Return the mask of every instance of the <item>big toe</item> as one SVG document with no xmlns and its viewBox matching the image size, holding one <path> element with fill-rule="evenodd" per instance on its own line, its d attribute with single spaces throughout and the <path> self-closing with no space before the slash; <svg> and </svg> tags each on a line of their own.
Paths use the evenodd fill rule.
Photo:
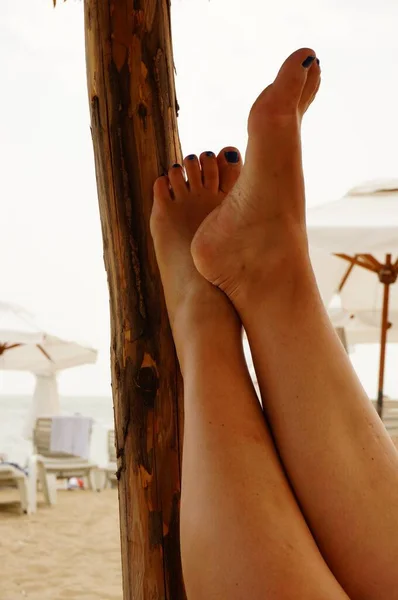
<svg viewBox="0 0 398 600">
<path fill-rule="evenodd" d="M 265 102 L 267 109 L 267 114 L 271 113 L 277 115 L 291 115 L 297 112 L 301 108 L 302 98 L 309 100 L 309 104 L 316 92 L 316 88 L 319 78 L 319 65 L 316 59 L 316 52 L 306 47 L 296 51 L 287 58 L 280 69 L 276 78 L 272 85 L 265 89 L 254 105 L 252 110 L 256 111 L 257 106 L 262 111 Z M 315 75 L 318 73 L 318 81 Z"/>
<path fill-rule="evenodd" d="M 226 147 L 217 155 L 217 160 L 219 171 L 219 189 L 226 194 L 230 192 L 239 177 L 242 167 L 242 161 L 240 153 L 235 147 Z"/>
<path fill-rule="evenodd" d="M 314 63 L 316 63 L 316 54 L 314 50 L 307 48 L 303 48 L 296 51 L 288 57 L 282 65 L 280 69 L 273 85 L 275 92 L 279 92 L 282 96 L 290 97 L 291 101 L 298 104 L 307 81 L 309 71 Z"/>
</svg>

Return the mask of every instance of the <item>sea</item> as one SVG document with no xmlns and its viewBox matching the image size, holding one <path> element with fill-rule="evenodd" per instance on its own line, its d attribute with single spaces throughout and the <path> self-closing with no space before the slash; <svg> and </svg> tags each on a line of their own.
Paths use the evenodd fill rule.
<svg viewBox="0 0 398 600">
<path fill-rule="evenodd" d="M 0 455 L 5 455 L 9 461 L 18 463 L 22 466 L 26 464 L 26 460 L 32 453 L 32 443 L 23 437 L 24 426 L 32 400 L 32 396 L 0 395 Z M 104 431 L 114 427 L 112 397 L 96 397 L 64 396 L 60 398 L 61 414 L 70 415 L 77 414 L 92 417 L 95 423 Z"/>
</svg>

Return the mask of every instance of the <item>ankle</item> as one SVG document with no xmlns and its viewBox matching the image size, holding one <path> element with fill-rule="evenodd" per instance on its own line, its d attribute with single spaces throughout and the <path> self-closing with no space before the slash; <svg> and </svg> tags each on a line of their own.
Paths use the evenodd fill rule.
<svg viewBox="0 0 398 600">
<path fill-rule="evenodd" d="M 241 280 L 236 288 L 236 294 L 231 299 L 239 312 L 245 307 L 249 308 L 255 304 L 278 300 L 286 294 L 287 288 L 294 289 L 297 285 L 313 279 L 312 270 L 308 250 L 308 246 L 304 229 L 296 225 L 292 227 L 275 228 L 275 239 L 266 241 L 260 253 L 246 260 L 246 264 L 242 272 Z"/>
</svg>

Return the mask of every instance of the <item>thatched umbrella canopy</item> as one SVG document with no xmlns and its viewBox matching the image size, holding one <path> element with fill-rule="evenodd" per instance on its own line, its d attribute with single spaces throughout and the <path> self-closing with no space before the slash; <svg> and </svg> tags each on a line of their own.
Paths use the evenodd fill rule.
<svg viewBox="0 0 398 600">
<path fill-rule="evenodd" d="M 149 230 L 153 181 L 170 165 L 182 159 L 177 128 L 177 107 L 174 80 L 169 0 L 84 0 L 88 92 L 97 183 L 111 310 L 111 358 L 118 470 L 124 598 L 130 600 L 185 599 L 181 571 L 179 545 L 179 518 L 182 424 L 182 385 L 163 298 L 162 289 Z"/>
</svg>

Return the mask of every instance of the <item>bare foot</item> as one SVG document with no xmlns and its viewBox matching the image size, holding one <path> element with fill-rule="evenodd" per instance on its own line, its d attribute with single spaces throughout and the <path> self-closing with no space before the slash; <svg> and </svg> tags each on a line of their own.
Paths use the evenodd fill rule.
<svg viewBox="0 0 398 600">
<path fill-rule="evenodd" d="M 168 175 L 157 179 L 154 186 L 154 203 L 151 218 L 151 230 L 165 294 L 166 302 L 173 333 L 176 334 L 176 322 L 181 320 L 181 327 L 184 327 L 186 313 L 200 320 L 203 316 L 203 311 L 218 312 L 214 300 L 222 304 L 229 303 L 225 296 L 200 275 L 194 265 L 190 249 L 193 237 L 201 222 L 221 203 L 237 181 L 241 170 L 241 161 L 239 153 L 235 148 L 227 147 L 217 157 L 211 152 L 202 153 L 199 160 L 194 154 L 185 158 L 184 163 L 186 179 L 181 165 L 174 165 L 169 171 Z M 176 319 L 177 315 L 184 315 L 183 319 Z M 178 352 L 178 339 L 176 341 Z"/>
<path fill-rule="evenodd" d="M 249 139 L 245 163 L 238 181 L 229 195 L 202 223 L 193 239 L 192 252 L 195 265 L 204 277 L 227 294 L 239 310 L 247 304 L 244 300 L 251 291 L 253 282 L 261 281 L 261 291 L 272 267 L 283 268 L 283 261 L 288 261 L 292 253 L 306 254 L 305 213 L 305 201 L 301 151 L 301 119 L 317 93 L 320 83 L 320 68 L 313 49 L 300 49 L 290 56 L 282 66 L 274 83 L 264 90 L 251 109 L 248 125 Z"/>
</svg>

